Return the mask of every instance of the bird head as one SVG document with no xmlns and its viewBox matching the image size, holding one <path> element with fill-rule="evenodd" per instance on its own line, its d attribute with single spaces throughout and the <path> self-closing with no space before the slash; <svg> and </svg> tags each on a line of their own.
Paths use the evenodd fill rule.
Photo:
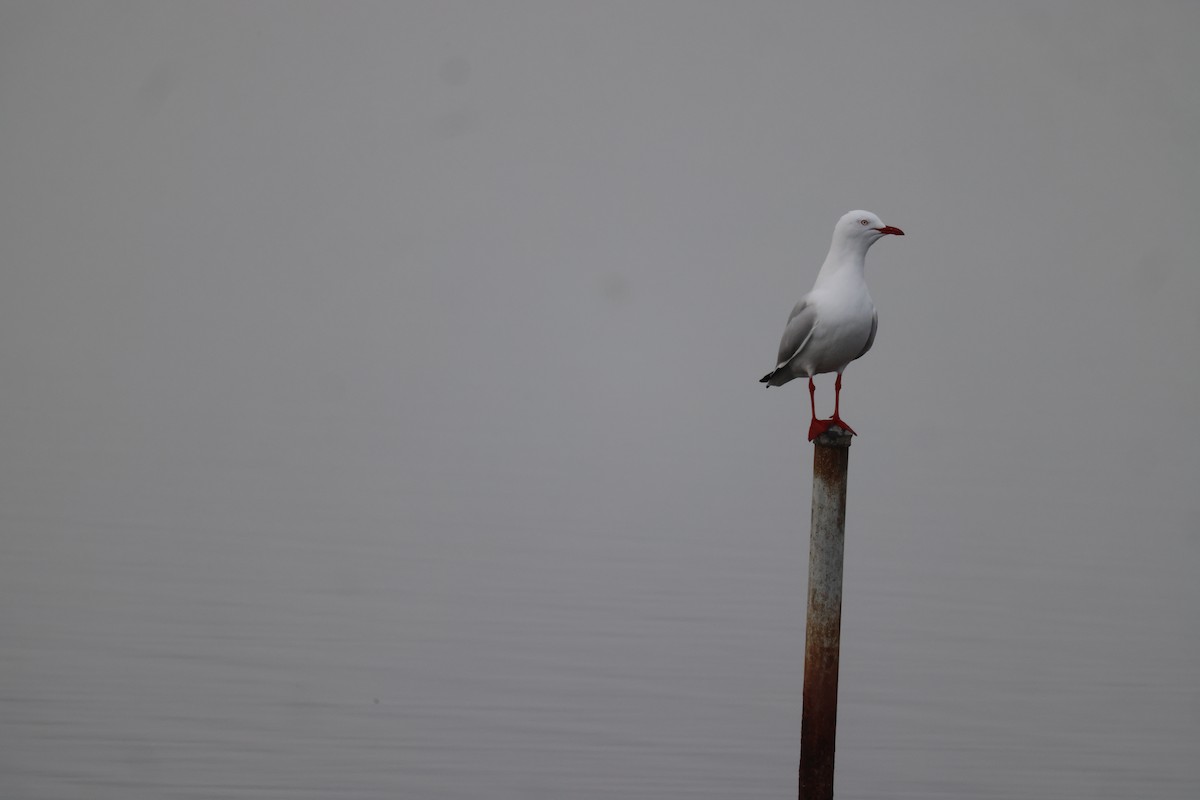
<svg viewBox="0 0 1200 800">
<path fill-rule="evenodd" d="M 881 238 L 888 235 L 905 235 L 902 230 L 893 226 L 885 225 L 879 217 L 872 212 L 861 210 L 855 210 L 847 213 L 840 219 L 835 227 L 835 235 L 848 243 L 854 242 L 860 244 L 864 250 L 869 247 Z"/>
</svg>

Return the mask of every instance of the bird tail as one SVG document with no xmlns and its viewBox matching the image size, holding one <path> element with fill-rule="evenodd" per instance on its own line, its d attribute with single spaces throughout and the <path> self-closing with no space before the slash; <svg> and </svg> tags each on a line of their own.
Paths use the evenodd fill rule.
<svg viewBox="0 0 1200 800">
<path fill-rule="evenodd" d="M 777 370 L 774 370 L 761 378 L 759 382 L 765 383 L 769 389 L 771 385 L 770 381 L 774 376 Z"/>
</svg>

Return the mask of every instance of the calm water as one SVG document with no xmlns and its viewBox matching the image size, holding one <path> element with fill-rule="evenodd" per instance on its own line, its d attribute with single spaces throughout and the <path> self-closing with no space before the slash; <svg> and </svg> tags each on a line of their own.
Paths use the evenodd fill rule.
<svg viewBox="0 0 1200 800">
<path fill-rule="evenodd" d="M 699 514 L 669 508 L 640 528 L 617 507 L 583 514 L 505 509 L 492 527 L 465 524 L 474 513 L 420 503 L 409 527 L 355 516 L 250 524 L 246 513 L 211 514 L 209 526 L 178 523 L 110 525 L 47 516 L 5 520 L 0 698 L 0 795 L 15 798 L 649 798 L 794 796 L 799 728 L 806 531 L 735 523 L 747 510 L 725 496 Z M 842 798 L 1191 798 L 1200 786 L 1196 540 L 1162 535 L 1154 548 L 1112 536 L 1105 547 L 1087 545 L 1111 507 L 1060 515 L 1019 535 L 998 536 L 990 522 L 958 518 L 952 505 L 904 517 L 928 522 L 874 534 L 872 513 L 856 515 L 851 491 L 837 788 Z"/>
</svg>

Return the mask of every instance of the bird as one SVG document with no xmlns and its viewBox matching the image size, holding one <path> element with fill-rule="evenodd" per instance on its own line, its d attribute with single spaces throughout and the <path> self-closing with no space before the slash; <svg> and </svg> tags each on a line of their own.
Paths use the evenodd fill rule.
<svg viewBox="0 0 1200 800">
<path fill-rule="evenodd" d="M 856 209 L 844 215 L 836 222 L 829 251 L 812 288 L 793 308 L 781 339 L 776 368 L 759 380 L 769 387 L 783 385 L 797 378 L 807 377 L 812 415 L 808 436 L 810 442 L 835 426 L 852 435 L 857 434 L 839 415 L 843 372 L 850 363 L 866 354 L 875 341 L 878 324 L 878 316 L 865 280 L 865 257 L 869 248 L 883 237 L 906 235 L 900 228 L 884 224 L 875 213 Z M 813 376 L 836 371 L 834 414 L 829 420 L 817 420 Z"/>
</svg>

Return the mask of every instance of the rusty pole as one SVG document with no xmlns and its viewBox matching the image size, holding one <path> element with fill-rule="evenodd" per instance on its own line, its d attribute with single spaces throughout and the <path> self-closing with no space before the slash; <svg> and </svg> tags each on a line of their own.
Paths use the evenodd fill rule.
<svg viewBox="0 0 1200 800">
<path fill-rule="evenodd" d="M 836 427 L 814 440 L 814 457 L 808 604 L 806 633 L 799 788 L 799 800 L 832 800 L 833 789 L 842 592 L 843 561 L 848 459 L 851 435 Z"/>
</svg>

